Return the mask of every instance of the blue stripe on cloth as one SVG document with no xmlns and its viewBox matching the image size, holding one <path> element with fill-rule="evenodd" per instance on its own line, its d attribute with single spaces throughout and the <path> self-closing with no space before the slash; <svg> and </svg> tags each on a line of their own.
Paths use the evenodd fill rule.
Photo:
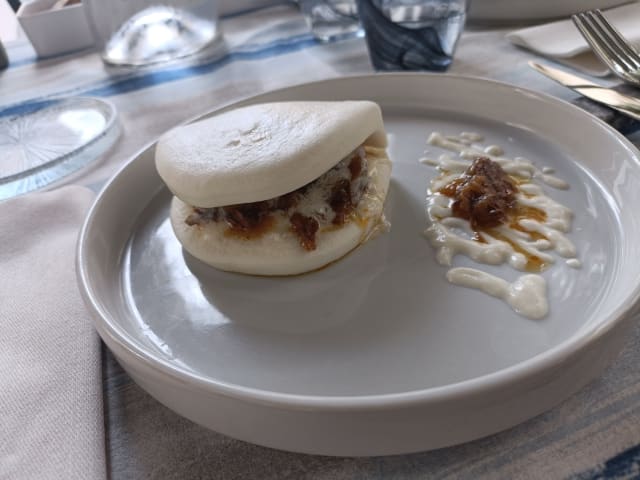
<svg viewBox="0 0 640 480">
<path fill-rule="evenodd" d="M 578 474 L 569 478 L 573 480 L 595 480 L 618 479 L 640 479 L 640 444 L 631 448 L 608 460 L 597 467 Z"/>
<path fill-rule="evenodd" d="M 34 57 L 31 57 L 20 60 L 11 60 L 8 68 L 11 69 L 28 65 L 36 62 L 38 60 Z M 54 57 L 50 57 L 47 59 L 49 59 Z M 74 52 L 74 54 L 76 53 L 78 52 Z"/>
<path fill-rule="evenodd" d="M 461 463 L 454 465 L 445 472 L 447 477 L 456 478 L 464 476 L 473 478 L 499 471 L 509 465 L 515 457 L 523 458 L 527 455 L 541 450 L 566 439 L 588 428 L 596 422 L 615 422 L 614 416 L 623 412 L 628 415 L 637 411 L 640 412 L 640 396 L 633 388 L 633 393 L 626 394 L 621 398 L 598 408 L 586 415 L 579 416 L 570 421 L 564 421 L 555 428 L 541 435 L 528 438 L 504 451 L 483 459 L 470 469 L 468 465 Z"/>
<path fill-rule="evenodd" d="M 26 103 L 18 108 L 16 108 L 10 107 L 5 110 L 0 110 L 0 118 L 15 115 L 22 115 L 31 113 L 36 111 L 53 105 L 60 102 L 62 99 L 45 99 Z"/>
<path fill-rule="evenodd" d="M 318 45 L 318 41 L 310 34 L 302 34 L 279 40 L 254 48 L 240 47 L 235 50 L 225 52 L 220 56 L 202 64 L 163 70 L 138 72 L 132 74 L 109 78 L 92 85 L 80 87 L 50 94 L 8 106 L 0 110 L 0 117 L 29 113 L 49 104 L 54 97 L 72 96 L 76 95 L 106 97 L 131 92 L 158 85 L 213 72 L 234 61 L 247 61 L 264 59 L 298 51 L 313 46 Z"/>
<path fill-rule="evenodd" d="M 624 128 L 619 129 L 620 133 L 625 136 L 629 136 L 636 133 L 640 130 L 640 122 L 635 121 L 637 122 L 634 122 L 630 125 Z M 622 115 L 624 114 L 619 114 Z"/>
<path fill-rule="evenodd" d="M 62 53 L 40 58 L 34 55 L 18 60 L 11 60 L 8 68 L 11 69 L 33 64 L 35 63 L 53 60 L 59 60 L 66 57 L 71 57 L 93 51 L 93 48 L 89 48 L 78 51 Z M 296 2 L 292 0 L 275 0 L 267 4 L 242 10 L 224 15 L 220 16 L 220 20 L 225 20 L 235 18 L 254 13 L 267 9 L 278 6 L 290 5 L 295 6 Z"/>
</svg>

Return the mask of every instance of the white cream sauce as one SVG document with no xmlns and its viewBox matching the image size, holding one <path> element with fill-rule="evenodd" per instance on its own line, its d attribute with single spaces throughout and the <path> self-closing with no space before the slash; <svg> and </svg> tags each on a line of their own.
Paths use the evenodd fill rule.
<svg viewBox="0 0 640 480">
<path fill-rule="evenodd" d="M 564 181 L 537 168 L 529 161 L 522 157 L 518 157 L 511 159 L 504 157 L 502 148 L 494 145 L 486 147 L 487 151 L 475 143 L 483 140 L 482 136 L 465 132 L 457 136 L 445 136 L 437 132 L 433 132 L 427 141 L 431 145 L 440 147 L 458 153 L 461 158 L 472 160 L 479 156 L 485 156 L 498 163 L 503 168 L 506 173 L 527 179 L 538 178 L 547 184 L 555 188 L 564 189 L 568 189 L 569 185 Z M 493 151 L 498 153 L 491 153 Z"/>
<path fill-rule="evenodd" d="M 484 150 L 485 154 L 493 156 L 499 156 L 504 154 L 504 150 L 500 146 L 496 145 L 491 145 L 484 148 Z"/>
<path fill-rule="evenodd" d="M 492 265 L 507 264 L 520 271 L 526 271 L 533 257 L 543 270 L 556 262 L 554 253 L 567 259 L 566 264 L 573 268 L 580 268 L 581 264 L 576 257 L 576 248 L 566 235 L 570 231 L 573 214 L 569 208 L 548 197 L 540 186 L 533 182 L 538 181 L 557 189 L 566 189 L 570 186 L 564 181 L 552 175 L 552 170 L 547 168 L 541 170 L 523 157 L 509 158 L 504 156 L 504 150 L 498 145 L 484 146 L 480 144 L 484 137 L 470 132 L 464 132 L 458 136 L 445 136 L 434 131 L 429 138 L 427 143 L 458 153 L 457 158 L 445 153 L 435 160 L 427 157 L 420 159 L 421 163 L 437 167 L 441 171 L 441 175 L 432 180 L 427 199 L 427 213 L 429 225 L 424 234 L 436 250 L 436 258 L 440 264 L 451 266 L 454 257 L 461 253 L 477 262 Z M 518 179 L 518 191 L 516 198 L 519 205 L 544 212 L 545 220 L 525 216 L 517 220 L 516 226 L 505 224 L 490 230 L 481 232 L 482 242 L 478 240 L 477 233 L 472 230 L 469 221 L 453 216 L 451 209 L 452 199 L 437 192 L 462 175 L 476 157 L 486 156 L 499 164 L 505 172 Z M 504 300 L 517 312 L 529 318 L 540 318 L 547 314 L 546 284 L 542 276 L 537 274 L 524 275 L 512 284 L 479 270 L 454 268 L 447 273 L 447 279 L 452 283 L 478 289 Z"/>
<path fill-rule="evenodd" d="M 577 258 L 566 259 L 566 264 L 571 267 L 574 268 L 578 269 L 581 268 L 582 264 Z"/>
<path fill-rule="evenodd" d="M 481 290 L 485 293 L 503 300 L 516 312 L 528 318 L 539 319 L 547 315 L 549 309 L 546 294 L 546 281 L 542 276 L 533 274 L 522 275 L 512 283 L 498 277 L 476 269 L 468 268 L 452 268 L 447 273 L 446 278 L 453 284 Z"/>
<path fill-rule="evenodd" d="M 351 182 L 351 173 L 349 168 L 352 158 L 356 155 L 360 157 L 362 164 L 363 174 L 359 176 L 352 186 L 352 199 L 353 204 L 358 204 L 369 183 L 371 174 L 368 170 L 367 159 L 364 147 L 360 147 L 322 175 L 308 186 L 296 205 L 295 210 L 305 216 L 312 217 L 316 219 L 321 225 L 329 225 L 335 217 L 335 213 L 329 203 L 333 187 L 341 180 L 346 180 Z"/>
</svg>

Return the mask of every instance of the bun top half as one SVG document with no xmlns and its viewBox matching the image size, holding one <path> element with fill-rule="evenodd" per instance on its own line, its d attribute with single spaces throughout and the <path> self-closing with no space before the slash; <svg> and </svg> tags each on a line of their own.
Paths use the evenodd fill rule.
<svg viewBox="0 0 640 480">
<path fill-rule="evenodd" d="M 362 144 L 383 148 L 387 146 L 380 106 L 370 101 L 344 101 L 340 102 L 288 102 L 259 104 L 228 111 L 194 123 L 176 128 L 162 137 L 156 146 L 155 159 L 158 172 L 171 191 L 186 204 L 205 208 L 261 201 L 276 197 L 297 189 L 319 177 Z"/>
</svg>

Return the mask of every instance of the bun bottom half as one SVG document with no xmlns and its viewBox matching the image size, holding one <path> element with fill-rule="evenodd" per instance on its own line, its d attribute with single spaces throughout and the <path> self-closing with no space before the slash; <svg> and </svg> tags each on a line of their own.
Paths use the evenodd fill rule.
<svg viewBox="0 0 640 480">
<path fill-rule="evenodd" d="M 369 239 L 380 227 L 383 217 L 383 208 L 389 185 L 391 174 L 391 164 L 386 156 L 368 157 L 371 178 L 369 189 L 363 196 L 355 212 L 355 218 L 339 227 L 321 228 L 316 237 L 316 250 L 308 251 L 301 247 L 296 235 L 283 225 L 277 226 L 256 238 L 245 238 L 229 234 L 226 222 L 209 222 L 204 224 L 188 226 L 185 220 L 193 211 L 193 207 L 185 203 L 175 196 L 172 200 L 170 214 L 171 223 L 176 236 L 186 251 L 201 261 L 220 270 L 254 275 L 275 276 L 295 275 L 319 269 L 339 259 Z"/>
</svg>

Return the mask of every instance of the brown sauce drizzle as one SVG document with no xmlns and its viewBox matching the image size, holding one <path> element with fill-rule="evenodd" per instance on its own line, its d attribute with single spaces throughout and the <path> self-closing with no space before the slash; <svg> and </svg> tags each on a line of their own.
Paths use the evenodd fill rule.
<svg viewBox="0 0 640 480">
<path fill-rule="evenodd" d="M 487 229 L 486 233 L 496 239 L 507 243 L 518 253 L 524 255 L 527 261 L 525 268 L 526 272 L 536 273 L 542 271 L 549 265 L 539 257 L 530 253 L 523 249 L 516 243 L 493 229 Z M 487 242 L 483 239 L 482 244 Z M 480 237 L 483 233 L 479 233 Z"/>
<path fill-rule="evenodd" d="M 518 204 L 512 213 L 510 220 L 512 225 L 523 219 L 528 219 L 535 220 L 541 223 L 543 223 L 547 220 L 547 216 L 545 212 L 537 208 Z"/>
<path fill-rule="evenodd" d="M 518 190 L 517 186 L 526 182 L 522 179 L 511 177 L 505 173 L 499 164 L 485 157 L 477 157 L 463 175 L 444 186 L 438 192 L 452 199 L 452 215 L 469 220 L 473 233 L 472 239 L 480 243 L 486 243 L 483 233 L 509 244 L 515 251 L 524 255 L 527 260 L 525 268 L 528 272 L 540 272 L 548 266 L 541 258 L 526 251 L 518 245 L 497 231 L 496 227 L 506 224 L 511 228 L 528 234 L 532 240 L 547 239 L 544 235 L 534 231 L 527 230 L 521 226 L 519 222 L 524 219 L 529 219 L 544 223 L 548 217 L 545 212 L 536 208 L 518 204 L 515 195 Z"/>
</svg>

